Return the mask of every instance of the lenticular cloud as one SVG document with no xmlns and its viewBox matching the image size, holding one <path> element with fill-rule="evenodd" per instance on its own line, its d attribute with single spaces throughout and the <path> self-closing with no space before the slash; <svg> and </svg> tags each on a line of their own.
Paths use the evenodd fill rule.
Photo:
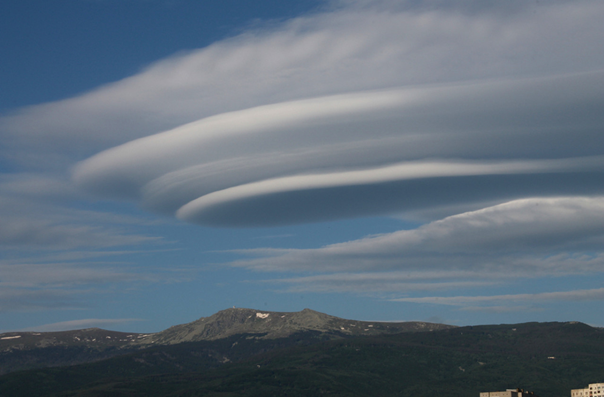
<svg viewBox="0 0 604 398">
<path fill-rule="evenodd" d="M 527 197 L 562 195 L 591 195 L 604 193 L 604 140 L 601 129 L 604 123 L 604 71 L 537 78 L 511 79 L 399 88 L 351 93 L 267 105 L 213 116 L 109 149 L 79 164 L 74 171 L 74 180 L 85 189 L 105 196 L 126 198 L 140 202 L 143 207 L 202 225 L 227 226 L 251 226 L 287 224 L 380 214 L 420 212 L 436 208 L 463 206 L 470 209 Z"/>
</svg>

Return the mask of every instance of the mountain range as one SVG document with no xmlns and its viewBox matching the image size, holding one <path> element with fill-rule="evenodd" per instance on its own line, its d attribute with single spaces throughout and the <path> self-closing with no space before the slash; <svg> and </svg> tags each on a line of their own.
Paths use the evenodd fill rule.
<svg viewBox="0 0 604 398">
<path fill-rule="evenodd" d="M 158 333 L 146 334 L 112 332 L 99 329 L 45 333 L 7 333 L 0 335 L 0 363 L 5 374 L 0 377 L 0 396 L 121 396 L 206 395 L 356 396 L 476 396 L 482 391 L 498 391 L 519 387 L 545 396 L 569 396 L 571 388 L 581 388 L 591 383 L 604 381 L 604 330 L 578 322 L 557 322 L 457 327 L 423 322 L 370 322 L 342 319 L 307 309 L 292 313 L 232 308 L 184 325 L 178 325 Z"/>
<path fill-rule="evenodd" d="M 446 329 L 453 326 L 422 322 L 369 322 L 348 320 L 307 309 L 297 312 L 275 312 L 241 308 L 230 308 L 187 324 L 177 325 L 157 333 L 123 333 L 96 328 L 59 332 L 15 332 L 0 334 L 0 374 L 4 374 L 17 370 L 31 369 L 41 367 L 71 365 L 95 361 L 150 347 L 221 339 L 240 334 L 252 334 L 257 339 L 274 339 L 287 337 L 295 333 L 312 332 L 323 339 Z"/>
</svg>

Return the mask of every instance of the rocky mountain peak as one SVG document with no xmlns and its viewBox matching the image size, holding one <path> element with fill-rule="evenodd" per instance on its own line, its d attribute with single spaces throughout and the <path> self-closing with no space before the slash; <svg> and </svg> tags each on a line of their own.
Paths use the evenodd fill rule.
<svg viewBox="0 0 604 398">
<path fill-rule="evenodd" d="M 238 334 L 253 334 L 260 338 L 277 338 L 286 337 L 296 332 L 311 331 L 330 334 L 334 336 L 343 335 L 366 335 L 412 331 L 427 331 L 447 328 L 451 326 L 421 322 L 402 322 L 398 323 L 354 321 L 340 318 L 321 313 L 307 308 L 298 312 L 282 312 L 266 311 L 244 308 L 229 308 L 187 324 L 174 326 L 164 331 L 150 335 L 141 340 L 141 344 L 175 344 L 185 342 L 208 340 L 214 340 Z"/>
</svg>

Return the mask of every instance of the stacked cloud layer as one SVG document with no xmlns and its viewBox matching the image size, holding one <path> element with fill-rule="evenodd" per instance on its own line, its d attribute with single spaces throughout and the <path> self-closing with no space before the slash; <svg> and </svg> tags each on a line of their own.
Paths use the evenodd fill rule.
<svg viewBox="0 0 604 398">
<path fill-rule="evenodd" d="M 72 163 L 114 146 L 206 117 L 258 106 L 302 99 L 422 84 L 438 84 L 499 78 L 544 76 L 596 70 L 604 66 L 604 54 L 601 50 L 601 40 L 604 35 L 604 5 L 599 1 L 533 2 L 511 0 L 499 3 L 477 1 L 441 2 L 335 0 L 321 12 L 307 15 L 267 27 L 249 30 L 233 38 L 219 41 L 207 47 L 178 54 L 150 65 L 139 73 L 75 97 L 20 109 L 9 115 L 0 115 L 0 137 L 5 145 L 0 148 L 0 156 L 33 171 L 61 170 Z"/>
<path fill-rule="evenodd" d="M 191 222 L 215 226 L 267 226 L 381 214 L 408 213 L 448 215 L 521 198 L 552 196 L 595 195 L 604 193 L 604 138 L 601 131 L 604 120 L 604 71 L 536 78 L 504 79 L 442 85 L 432 85 L 359 92 L 273 104 L 213 116 L 107 150 L 79 164 L 74 171 L 75 182 L 90 191 L 107 196 L 126 197 L 140 202 L 144 207 Z"/>
<path fill-rule="evenodd" d="M 144 234 L 127 234 L 121 227 L 124 215 L 86 214 L 76 210 L 59 211 L 57 203 L 77 194 L 64 179 L 63 170 L 81 160 L 73 171 L 73 181 L 88 191 L 105 197 L 129 199 L 152 211 L 208 226 L 271 226 L 391 213 L 427 223 L 417 228 L 314 249 L 259 249 L 244 252 L 256 258 L 235 260 L 232 265 L 261 270 L 310 272 L 279 281 L 298 291 L 404 292 L 478 287 L 516 278 L 588 273 L 596 276 L 603 267 L 604 80 L 602 42 L 604 35 L 604 3 L 595 1 L 417 2 L 332 1 L 323 11 L 259 29 L 154 63 L 137 74 L 72 98 L 28 107 L 0 117 L 1 158 L 22 173 L 1 178 L 0 202 L 4 203 L 0 242 L 17 247 L 100 248 L 154 241 Z M 79 281 L 131 278 L 110 270 L 105 274 L 83 273 Z M 575 297 L 599 298 L 602 291 L 592 289 Z M 28 279 L 32 267 L 19 267 Z M 13 281 L 23 281 L 9 272 Z"/>
</svg>

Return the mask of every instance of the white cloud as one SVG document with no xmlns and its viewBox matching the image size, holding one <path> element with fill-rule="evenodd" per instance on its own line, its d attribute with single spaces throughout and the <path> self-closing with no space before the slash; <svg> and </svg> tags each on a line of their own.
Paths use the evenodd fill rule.
<svg viewBox="0 0 604 398">
<path fill-rule="evenodd" d="M 392 213 L 446 216 L 459 209 L 466 211 L 519 198 L 549 195 L 588 195 L 601 193 L 601 150 L 604 98 L 601 43 L 604 6 L 597 2 L 554 2 L 537 6 L 523 2 L 508 2 L 504 5 L 473 3 L 439 4 L 436 8 L 410 2 L 336 2 L 322 12 L 245 32 L 239 36 L 157 62 L 139 73 L 77 97 L 19 110 L 0 119 L 2 134 L 8 144 L 3 156 L 32 169 L 63 168 L 98 151 L 121 144 L 87 160 L 76 168 L 73 179 L 88 191 L 107 196 L 134 199 L 148 209 L 206 225 L 237 226 L 273 225 Z"/>
<path fill-rule="evenodd" d="M 360 6 L 352 1 L 328 11 L 294 19 L 277 26 L 247 32 L 204 48 L 157 62 L 138 74 L 77 97 L 21 109 L 3 117 L 0 124 L 6 147 L 1 155 L 34 169 L 61 168 L 103 149 L 205 117 L 230 111 L 303 98 L 419 84 L 434 84 L 492 78 L 546 75 L 599 69 L 604 62 L 600 40 L 604 33 L 601 22 L 604 8 L 599 2 L 549 2 L 536 6 L 532 3 L 510 2 L 485 6 L 478 2 L 428 7 L 421 4 L 393 2 L 371 3 Z"/>
<path fill-rule="evenodd" d="M 143 206 L 176 215 L 184 220 L 211 225 L 270 225 L 427 209 L 449 205 L 502 201 L 529 196 L 602 193 L 599 182 L 604 176 L 604 164 L 597 131 L 604 121 L 599 109 L 604 106 L 604 72 L 538 78 L 365 92 L 284 103 L 219 115 L 182 126 L 170 131 L 137 140 L 103 152 L 80 164 L 73 175 L 77 184 L 93 192 L 111 196 L 124 196 L 140 200 Z M 534 144 L 547 139 L 547 145 Z"/>
<path fill-rule="evenodd" d="M 126 231 L 123 223 L 99 222 L 100 214 L 70 211 L 38 201 L 79 193 L 63 179 L 35 173 L 49 168 L 54 177 L 78 161 L 72 181 L 92 194 L 135 201 L 144 208 L 195 223 L 214 226 L 266 226 L 382 214 L 397 214 L 407 218 L 428 217 L 430 222 L 422 227 L 314 249 L 260 249 L 242 252 L 258 257 L 237 261 L 231 265 L 261 270 L 322 272 L 333 274 L 285 280 L 293 289 L 387 291 L 445 289 L 486 283 L 497 275 L 532 276 L 599 272 L 602 268 L 604 151 L 604 99 L 603 4 L 599 2 L 548 2 L 539 6 L 527 2 L 426 4 L 360 1 L 339 3 L 326 11 L 257 30 L 155 63 L 138 74 L 74 98 L 25 108 L 0 118 L 1 157 L 31 174 L 1 178 L 0 195 L 3 205 L 0 243 L 13 247 L 81 248 L 143 243 L 151 238 Z M 424 275 L 423 279 L 389 275 L 403 270 Z"/>
<path fill-rule="evenodd" d="M 600 197 L 564 197 L 560 198 L 535 198 L 518 200 L 475 211 L 452 216 L 420 226 L 416 229 L 399 231 L 313 249 L 256 249 L 239 251 L 257 258 L 234 261 L 231 265 L 262 270 L 299 270 L 329 272 L 375 270 L 401 270 L 429 272 L 447 270 L 481 271 L 485 277 L 504 272 L 516 276 L 595 272 L 601 270 L 604 258 L 602 251 L 604 240 L 604 199 Z"/>
</svg>

